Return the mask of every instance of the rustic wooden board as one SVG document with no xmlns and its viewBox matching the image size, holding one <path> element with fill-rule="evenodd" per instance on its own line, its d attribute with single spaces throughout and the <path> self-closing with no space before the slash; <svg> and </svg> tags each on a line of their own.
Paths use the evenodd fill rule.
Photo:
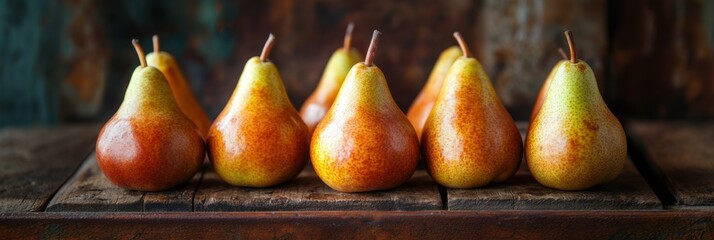
<svg viewBox="0 0 714 240">
<path fill-rule="evenodd" d="M 628 133 L 641 148 L 648 163 L 664 176 L 665 188 L 673 194 L 676 200 L 674 207 L 714 207 L 714 122 L 634 122 L 628 125 Z"/>
<path fill-rule="evenodd" d="M 502 210 L 506 209 L 527 210 L 541 209 L 546 210 L 573 210 L 636 209 L 662 209 L 662 204 L 632 163 L 628 161 L 622 174 L 612 182 L 584 191 L 562 191 L 548 188 L 539 184 L 531 175 L 527 168 L 527 164 L 523 161 L 519 170 L 512 178 L 503 183 L 474 189 L 447 189 L 447 205 L 449 210 Z M 517 124 L 524 140 L 527 122 L 518 122 Z"/>
<path fill-rule="evenodd" d="M 538 211 L 439 211 L 320 211 L 298 212 L 242 212 L 188 213 L 142 213 L 136 212 L 114 213 L 87 212 L 83 213 L 28 213 L 0 214 L 0 231 L 6 239 L 44 238 L 57 239 L 216 239 L 472 239 L 477 238 L 512 239 L 714 239 L 714 211 Z"/>
<path fill-rule="evenodd" d="M 295 179 L 287 183 L 271 188 L 245 188 L 232 186 L 222 181 L 214 171 L 208 170 L 195 197 L 195 211 L 280 211 L 325 210 L 435 210 L 442 209 L 441 199 L 437 186 L 424 170 L 418 170 L 410 180 L 402 186 L 393 190 L 365 193 L 340 193 L 328 187 L 317 177 L 313 170 L 308 168 Z"/>
<path fill-rule="evenodd" d="M 514 177 L 501 184 L 474 189 L 447 189 L 448 210 L 501 210 L 505 209 L 524 210 L 609 210 L 630 209 L 661 209 L 662 205 L 657 197 L 637 171 L 633 164 L 628 162 L 622 174 L 612 182 L 584 191 L 562 191 L 548 188 L 539 184 L 526 169 L 519 170 Z"/>
<path fill-rule="evenodd" d="M 49 129 L 44 128 L 24 129 L 7 129 L 0 132 L 0 212 L 41 211 L 56 191 L 72 174 L 93 148 L 100 125 L 79 125 L 65 126 Z"/>
<path fill-rule="evenodd" d="M 139 191 L 125 190 L 113 185 L 102 173 L 97 163 L 95 154 L 92 154 L 82 165 L 76 173 L 60 190 L 48 205 L 46 211 L 50 212 L 67 211 L 192 211 L 193 198 L 193 194 L 200 179 L 202 174 L 198 173 L 194 178 L 187 183 L 166 191 L 148 193 Z"/>
</svg>

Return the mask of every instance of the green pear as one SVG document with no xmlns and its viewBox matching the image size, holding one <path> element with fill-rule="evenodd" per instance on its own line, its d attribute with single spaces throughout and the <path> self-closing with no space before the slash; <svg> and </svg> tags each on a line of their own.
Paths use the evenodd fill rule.
<svg viewBox="0 0 714 240">
<path fill-rule="evenodd" d="M 205 151 L 204 142 L 200 132 L 191 120 L 182 112 L 175 100 L 168 82 L 160 70 L 147 65 L 143 50 L 135 39 L 133 43 L 141 61 L 141 65 L 134 70 L 122 103 L 118 110 L 104 126 L 99 134 L 96 144 L 96 153 L 98 165 L 106 177 L 117 186 L 128 189 L 146 191 L 158 191 L 167 189 L 187 181 L 192 178 L 200 168 L 204 159 Z"/>
<path fill-rule="evenodd" d="M 269 52 L 273 45 L 274 38 L 271 33 L 260 57 L 252 57 L 246 64 L 235 89 L 227 104 L 210 128 L 207 141 L 209 157 L 217 174 L 227 183 L 238 186 L 255 187 L 267 187 L 277 185 L 293 178 L 303 169 L 307 162 L 308 157 L 309 137 L 307 127 L 298 114 L 289 99 L 279 73 L 275 65 L 267 59 Z"/>
<path fill-rule="evenodd" d="M 329 187 L 342 192 L 362 192 L 391 189 L 401 185 L 411 177 L 415 170 L 419 156 L 419 144 L 415 131 L 406 117 L 393 100 L 383 74 L 373 62 L 379 35 L 379 31 L 375 31 L 364 63 L 355 64 L 348 74 L 333 104 L 322 121 L 318 124 L 312 137 L 310 152 L 313 166 L 317 174 Z"/>
<path fill-rule="evenodd" d="M 454 62 L 446 76 L 433 108 L 425 123 L 422 138 L 422 150 L 427 170 L 434 180 L 444 186 L 452 188 L 473 188 L 504 181 L 514 175 L 520 165 L 523 149 L 520 133 L 512 118 L 500 101 L 488 77 L 478 60 L 472 57 L 461 35 L 457 31 L 454 35 L 462 48 L 463 55 Z"/>
<path fill-rule="evenodd" d="M 317 124 L 322 120 L 333 103 L 339 90 L 342 85 L 349 70 L 363 58 L 358 50 L 351 46 L 352 38 L 352 33 L 354 25 L 350 23 L 345 34 L 343 47 L 338 49 L 333 53 L 328 62 L 318 85 L 314 92 L 309 96 L 300 109 L 301 116 L 307 125 L 311 135 Z"/>
<path fill-rule="evenodd" d="M 582 190 L 611 181 L 621 173 L 627 158 L 627 145 L 624 131 L 619 121 L 610 111 L 601 97 L 593 71 L 588 64 L 576 57 L 575 45 L 570 31 L 565 31 L 571 54 L 570 61 L 558 64 L 540 109 L 536 114 L 527 131 L 525 155 L 529 169 L 536 180 L 547 187 L 564 190 Z"/>
</svg>

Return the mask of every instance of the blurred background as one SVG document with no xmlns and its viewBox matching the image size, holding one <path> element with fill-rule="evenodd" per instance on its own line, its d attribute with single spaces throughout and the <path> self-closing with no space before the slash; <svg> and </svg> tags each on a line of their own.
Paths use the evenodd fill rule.
<svg viewBox="0 0 714 240">
<path fill-rule="evenodd" d="M 373 1 L 281 0 L 266 1 L 174 0 L 150 1 L 137 0 L 117 1 L 66 0 L 50 1 L 0 0 L 0 128 L 37 125 L 44 126 L 75 122 L 98 122 L 107 120 L 116 110 L 121 102 L 132 72 L 139 62 L 129 40 L 137 37 L 148 52 L 151 48 L 150 36 L 160 34 L 162 50 L 175 55 L 194 92 L 211 118 L 217 116 L 232 93 L 245 63 L 250 57 L 258 55 L 269 33 L 276 34 L 277 41 L 270 58 L 278 66 L 293 104 L 298 109 L 316 86 L 328 58 L 341 45 L 346 24 L 356 22 L 354 45 L 364 54 L 373 28 L 384 33 L 375 62 L 383 71 L 396 101 L 404 112 L 419 92 L 440 52 L 456 43 L 451 34 L 456 30 L 462 33 L 491 78 L 500 97 L 515 119 L 526 121 L 542 82 L 552 67 L 560 58 L 556 48 L 567 48 L 562 32 L 568 28 L 574 32 L 579 57 L 593 66 L 603 96 L 614 113 L 623 118 L 672 119 L 711 119 L 714 115 L 714 0 L 490 0 L 480 1 L 458 0 Z"/>
</svg>

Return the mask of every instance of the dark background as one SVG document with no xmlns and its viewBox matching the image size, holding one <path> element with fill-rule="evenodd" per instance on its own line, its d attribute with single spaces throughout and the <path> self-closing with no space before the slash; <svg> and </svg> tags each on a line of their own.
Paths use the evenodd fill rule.
<svg viewBox="0 0 714 240">
<path fill-rule="evenodd" d="M 0 128 L 11 126 L 44 125 L 83 121 L 104 121 L 115 112 L 121 101 L 132 72 L 139 62 L 130 43 L 130 38 L 139 38 L 147 52 L 151 49 L 150 36 L 156 33 L 161 36 L 163 50 L 172 53 L 178 60 L 194 91 L 212 119 L 220 112 L 233 90 L 246 60 L 259 54 L 268 33 L 276 34 L 277 41 L 270 58 L 278 66 L 293 104 L 298 109 L 315 87 L 330 54 L 341 45 L 345 27 L 350 20 L 356 23 L 354 45 L 364 54 L 373 28 L 384 32 L 375 62 L 385 74 L 394 98 L 403 110 L 407 109 L 423 85 L 439 53 L 448 46 L 457 44 L 451 35 L 455 30 L 462 33 L 485 68 L 503 102 L 517 121 L 527 119 L 540 86 L 559 56 L 555 49 L 566 46 L 562 33 L 566 28 L 574 31 L 579 57 L 593 66 L 602 93 L 612 110 L 623 118 L 674 119 L 711 119 L 714 115 L 714 1 L 698 0 L 539 0 L 525 1 L 505 0 L 469 1 L 464 0 L 372 1 L 324 1 L 320 0 L 230 1 L 203 0 L 187 1 L 101 1 L 79 0 L 48 1 L 0 0 Z"/>
</svg>

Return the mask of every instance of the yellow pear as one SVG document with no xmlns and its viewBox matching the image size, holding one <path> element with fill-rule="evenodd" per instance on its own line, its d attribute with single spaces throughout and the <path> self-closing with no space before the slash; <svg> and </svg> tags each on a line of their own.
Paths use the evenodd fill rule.
<svg viewBox="0 0 714 240">
<path fill-rule="evenodd" d="M 308 129 L 291 103 L 289 99 L 277 68 L 267 57 L 274 42 L 274 38 L 271 33 L 260 57 L 252 57 L 246 64 L 235 89 L 227 104 L 210 128 L 207 141 L 209 157 L 217 174 L 225 181 L 233 185 L 251 187 L 269 187 L 285 182 L 295 177 L 306 165 L 308 157 Z"/>
<path fill-rule="evenodd" d="M 309 129 L 311 135 L 316 126 L 323 118 L 333 103 L 338 92 L 349 70 L 363 58 L 357 49 L 351 47 L 352 37 L 352 33 L 354 25 L 350 23 L 345 34 L 343 47 L 336 50 L 330 58 L 317 87 L 314 91 L 303 104 L 300 110 L 301 117 L 302 117 Z"/>
<path fill-rule="evenodd" d="M 423 127 L 429 114 L 431 111 L 439 93 L 444 79 L 454 61 L 461 56 L 461 49 L 457 46 L 451 46 L 442 52 L 436 62 L 427 80 L 426 84 L 412 104 L 407 112 L 407 117 L 415 129 L 419 138 L 421 138 Z"/>
<path fill-rule="evenodd" d="M 489 79 L 480 63 L 471 56 L 467 46 L 460 33 L 453 33 L 461 47 L 463 54 L 452 65 L 444 80 L 440 93 L 425 124 L 422 139 L 422 150 L 428 172 L 437 183 L 450 188 L 473 188 L 504 181 L 514 175 L 520 165 L 523 148 L 520 133 L 512 118 L 499 99 Z"/>
<path fill-rule="evenodd" d="M 589 65 L 576 57 L 575 45 L 570 32 L 565 31 L 571 53 L 570 60 L 558 65 L 548 87 L 543 103 L 529 126 L 526 139 L 525 154 L 528 166 L 534 178 L 543 185 L 562 190 L 582 190 L 611 181 L 620 174 L 626 161 L 627 149 L 625 134 L 621 124 L 608 108 L 600 95 L 595 77 Z"/>
<path fill-rule="evenodd" d="M 198 128 L 204 137 L 206 135 L 211 123 L 207 115 L 196 99 L 187 82 L 181 70 L 172 55 L 159 49 L 159 40 L 158 35 L 154 35 L 153 38 L 154 52 L 150 53 L 146 56 L 147 65 L 155 67 L 163 73 L 167 80 L 170 86 L 175 99 L 179 107 L 189 119 L 191 119 Z"/>
<path fill-rule="evenodd" d="M 341 192 L 363 192 L 390 189 L 401 185 L 411 177 L 418 163 L 419 151 L 418 139 L 414 130 L 406 117 L 393 100 L 383 74 L 373 62 L 380 33 L 375 31 L 364 63 L 355 64 L 348 74 L 333 104 L 322 121 L 318 124 L 312 137 L 310 152 L 313 166 L 318 176 L 330 187 Z"/>
</svg>

